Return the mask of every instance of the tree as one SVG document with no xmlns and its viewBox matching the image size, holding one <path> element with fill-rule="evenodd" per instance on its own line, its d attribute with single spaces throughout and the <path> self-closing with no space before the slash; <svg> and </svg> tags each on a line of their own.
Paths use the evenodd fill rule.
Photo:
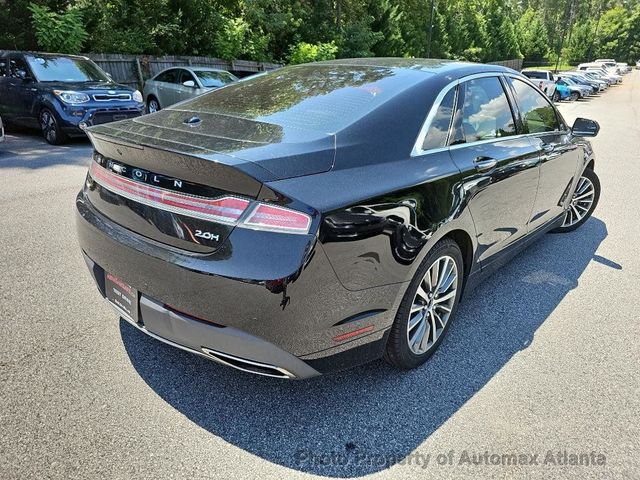
<svg viewBox="0 0 640 480">
<path fill-rule="evenodd" d="M 304 42 L 300 42 L 292 47 L 289 57 L 289 63 L 294 64 L 306 63 L 310 62 L 334 59 L 338 49 L 334 42 L 328 43 L 311 44 Z"/>
<path fill-rule="evenodd" d="M 404 42 L 401 31 L 401 24 L 403 20 L 403 16 L 398 6 L 392 4 L 390 0 L 372 0 L 369 4 L 369 9 L 374 19 L 371 25 L 371 29 L 375 32 L 379 33 L 378 37 L 378 41 L 371 46 L 371 50 L 375 56 L 384 57 L 402 56 L 404 52 Z"/>
<path fill-rule="evenodd" d="M 528 7 L 517 22 L 516 29 L 520 50 L 525 60 L 538 61 L 543 61 L 549 52 L 549 40 L 546 27 L 540 15 L 530 7 Z"/>
<path fill-rule="evenodd" d="M 39 48 L 46 51 L 52 52 L 71 53 L 80 53 L 84 41 L 87 37 L 87 33 L 84 29 L 81 12 L 76 9 L 69 9 L 62 13 L 57 13 L 53 12 L 47 7 L 31 3 L 28 7 L 32 14 L 32 21 Z"/>
</svg>

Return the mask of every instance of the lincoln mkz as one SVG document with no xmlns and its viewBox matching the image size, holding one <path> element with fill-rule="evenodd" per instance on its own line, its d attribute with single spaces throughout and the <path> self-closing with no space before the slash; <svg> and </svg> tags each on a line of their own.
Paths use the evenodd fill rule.
<svg viewBox="0 0 640 480">
<path fill-rule="evenodd" d="M 437 349 L 455 318 L 460 300 L 481 280 L 545 232 L 568 232 L 582 225 L 593 213 L 601 193 L 592 149 L 585 137 L 595 136 L 600 128 L 595 121 L 579 118 L 570 128 L 548 98 L 523 75 L 500 66 L 416 59 L 353 59 L 292 66 L 227 86 L 150 115 L 88 128 L 94 151 L 86 181 L 76 200 L 79 241 L 87 264 L 99 290 L 124 320 L 155 339 L 237 369 L 267 376 L 302 379 L 381 358 L 404 370 L 420 366 Z"/>
</svg>

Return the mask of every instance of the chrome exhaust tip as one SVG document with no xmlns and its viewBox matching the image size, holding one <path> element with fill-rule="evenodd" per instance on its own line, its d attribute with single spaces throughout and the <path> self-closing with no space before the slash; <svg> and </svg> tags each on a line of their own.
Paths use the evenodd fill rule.
<svg viewBox="0 0 640 480">
<path fill-rule="evenodd" d="M 201 347 L 202 352 L 208 357 L 221 364 L 246 372 L 259 375 L 278 378 L 293 379 L 297 377 L 283 368 L 272 365 L 246 359 L 225 353 L 219 352 L 206 347 Z"/>
</svg>

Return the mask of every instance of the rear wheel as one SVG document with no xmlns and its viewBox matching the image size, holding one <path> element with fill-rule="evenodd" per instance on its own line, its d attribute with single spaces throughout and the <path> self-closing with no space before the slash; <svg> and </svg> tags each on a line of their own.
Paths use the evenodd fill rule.
<svg viewBox="0 0 640 480">
<path fill-rule="evenodd" d="M 553 230 L 554 233 L 563 233 L 575 230 L 588 220 L 595 209 L 599 200 L 600 192 L 600 182 L 595 172 L 590 169 L 586 169 L 578 181 L 577 186 L 569 207 L 565 213 L 565 217 L 561 226 Z"/>
<path fill-rule="evenodd" d="M 426 361 L 434 352 L 442 341 L 457 309 L 463 283 L 464 273 L 462 255 L 459 247 L 453 240 L 446 238 L 437 243 L 422 263 L 404 295 L 390 333 L 385 352 L 385 360 L 398 368 L 410 369 L 417 367 Z"/>
<path fill-rule="evenodd" d="M 44 138 L 50 145 L 62 145 L 67 139 L 66 135 L 62 131 L 54 114 L 49 109 L 45 108 L 41 110 L 39 117 L 39 124 Z"/>
<path fill-rule="evenodd" d="M 573 101 L 577 101 L 580 97 L 579 93 L 575 92 L 572 92 L 570 95 L 570 100 Z"/>
<path fill-rule="evenodd" d="M 148 113 L 154 113 L 161 110 L 161 107 L 158 100 L 154 97 L 152 96 L 151 95 L 147 101 L 147 109 Z"/>
</svg>

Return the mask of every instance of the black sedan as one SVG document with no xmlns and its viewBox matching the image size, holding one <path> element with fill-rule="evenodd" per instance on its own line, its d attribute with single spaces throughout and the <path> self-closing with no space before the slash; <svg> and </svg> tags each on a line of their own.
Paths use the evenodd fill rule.
<svg viewBox="0 0 640 480">
<path fill-rule="evenodd" d="M 584 137 L 597 135 L 598 123 L 579 118 L 571 129 L 546 96 L 518 72 L 497 66 L 417 59 L 354 59 L 289 67 L 228 86 L 149 116 L 88 129 L 95 151 L 85 184 L 76 201 L 78 238 L 87 264 L 100 292 L 124 319 L 143 332 L 163 342 L 244 371 L 282 378 L 306 378 L 383 357 L 401 369 L 422 365 L 442 341 L 464 293 L 546 231 L 567 232 L 581 226 L 595 209 L 600 193 L 591 146 Z"/>
</svg>

